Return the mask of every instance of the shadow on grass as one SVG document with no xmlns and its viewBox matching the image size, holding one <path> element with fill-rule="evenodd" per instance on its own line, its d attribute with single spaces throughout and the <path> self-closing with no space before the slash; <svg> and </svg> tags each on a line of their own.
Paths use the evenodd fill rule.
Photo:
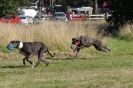
<svg viewBox="0 0 133 88">
<path fill-rule="evenodd" d="M 12 66 L 10 65 L 8 66 L 1 66 L 1 68 L 13 68 L 11 69 L 16 68 L 25 68 L 29 66 L 20 65 L 16 66 Z"/>
<path fill-rule="evenodd" d="M 77 59 L 88 60 L 88 58 L 84 57 L 71 57 L 73 58 L 69 57 L 64 58 L 58 57 L 60 58 L 56 57 L 54 58 L 47 58 L 45 59 L 56 60 L 76 60 Z"/>
</svg>

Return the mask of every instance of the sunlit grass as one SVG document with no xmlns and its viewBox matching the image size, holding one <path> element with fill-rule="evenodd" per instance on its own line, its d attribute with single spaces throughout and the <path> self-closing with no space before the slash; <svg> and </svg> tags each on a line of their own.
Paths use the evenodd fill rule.
<svg viewBox="0 0 133 88">
<path fill-rule="evenodd" d="M 132 88 L 133 86 L 133 45 L 132 47 L 133 41 L 129 41 L 123 40 L 119 38 L 112 38 L 106 37 L 102 38 L 102 36 L 97 36 L 97 26 L 105 22 L 82 22 L 72 22 L 68 23 L 64 22 L 44 22 L 44 24 L 24 26 L 24 25 L 1 24 L 0 25 L 0 37 L 1 41 L 0 46 L 0 56 L 2 56 L 6 55 L 5 58 L 0 57 L 0 88 Z M 37 67 L 33 69 L 32 69 L 30 64 L 28 63 L 27 62 L 25 67 L 22 63 L 23 56 L 19 54 L 19 53 L 16 49 L 16 52 L 12 52 L 12 53 L 6 49 L 6 45 L 9 41 L 13 40 L 30 41 L 39 41 L 43 42 L 49 46 L 50 50 L 55 51 L 69 51 L 70 49 L 71 38 L 83 34 L 87 34 L 94 37 L 100 38 L 104 42 L 107 47 L 111 49 L 111 53 L 105 53 L 97 51 L 96 51 L 94 47 L 86 48 L 82 49 L 77 58 L 69 57 L 70 56 L 64 57 L 60 56 L 62 57 L 55 56 L 54 58 L 48 59 L 46 59 L 50 62 L 49 66 L 47 66 L 43 63 L 42 63 Z M 30 59 L 36 63 L 37 57 L 34 57 Z M 5 53 L 8 52 L 10 53 Z"/>
<path fill-rule="evenodd" d="M 0 24 L 0 37 L 1 41 L 0 45 L 1 47 L 5 46 L 5 45 L 12 40 L 29 41 L 39 41 L 43 42 L 49 46 L 51 48 L 49 49 L 60 51 L 66 51 L 70 49 L 70 45 L 71 41 L 72 38 L 80 35 L 84 35 L 86 34 L 90 36 L 97 37 L 101 38 L 101 36 L 97 36 L 97 26 L 101 24 L 99 21 L 99 23 L 93 22 L 60 22 L 56 21 L 58 22 L 47 21 L 49 22 L 44 22 L 43 24 L 35 25 L 31 25 L 25 26 L 27 25 L 11 24 Z M 104 23 L 103 21 L 102 23 Z"/>
<path fill-rule="evenodd" d="M 74 58 L 76 59 L 56 60 L 48 60 L 50 61 L 50 65 L 48 66 L 42 63 L 37 67 L 33 69 L 31 67 L 28 63 L 24 67 L 22 64 L 22 60 L 21 58 L 17 59 L 14 58 L 6 60 L 1 60 L 0 65 L 1 70 L 0 71 L 0 87 L 3 88 L 50 88 L 97 88 L 107 88 L 105 87 L 112 88 L 128 88 L 133 87 L 133 63 L 132 59 L 133 59 L 131 55 L 122 55 L 118 56 L 102 56 L 84 59 L 80 59 Z"/>
<path fill-rule="evenodd" d="M 128 23 L 126 24 L 122 27 L 120 27 L 119 38 L 123 40 L 128 40 L 129 41 L 133 40 L 133 24 L 130 24 Z"/>
</svg>

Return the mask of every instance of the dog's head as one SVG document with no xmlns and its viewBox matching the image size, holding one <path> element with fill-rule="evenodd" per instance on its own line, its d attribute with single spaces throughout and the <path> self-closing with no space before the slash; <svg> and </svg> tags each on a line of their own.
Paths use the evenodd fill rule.
<svg viewBox="0 0 133 88">
<path fill-rule="evenodd" d="M 11 50 L 15 48 L 18 48 L 19 49 L 23 47 L 23 43 L 19 41 L 11 41 L 7 46 L 8 49 Z"/>
<path fill-rule="evenodd" d="M 75 51 L 81 47 L 82 45 L 82 37 L 78 37 L 76 38 L 72 38 L 71 49 L 73 49 Z"/>
</svg>

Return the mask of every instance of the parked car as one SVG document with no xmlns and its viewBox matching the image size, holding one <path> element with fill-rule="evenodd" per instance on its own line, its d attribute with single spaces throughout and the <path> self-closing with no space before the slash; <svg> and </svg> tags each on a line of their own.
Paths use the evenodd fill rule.
<svg viewBox="0 0 133 88">
<path fill-rule="evenodd" d="M 50 17 L 46 14 L 42 15 L 41 16 L 41 20 L 50 20 Z"/>
<path fill-rule="evenodd" d="M 69 14 L 69 20 L 74 21 L 84 21 L 88 19 L 89 18 L 85 15 L 79 14 Z"/>
<path fill-rule="evenodd" d="M 30 24 L 34 23 L 33 22 L 33 17 L 29 16 L 27 16 L 28 22 Z"/>
<path fill-rule="evenodd" d="M 33 23 L 35 24 L 39 24 L 41 19 L 41 16 L 37 15 L 33 18 Z"/>
<path fill-rule="evenodd" d="M 65 13 L 63 12 L 55 12 L 53 16 L 54 21 L 55 20 L 68 21 L 68 19 Z"/>
<path fill-rule="evenodd" d="M 20 23 L 24 24 L 28 24 L 28 17 L 24 16 L 20 16 Z"/>
<path fill-rule="evenodd" d="M 73 8 L 72 10 L 72 7 L 69 13 L 69 20 L 76 21 L 84 21 L 88 19 L 88 15 L 91 14 L 92 14 L 92 8 L 90 7 L 84 7 L 80 8 Z"/>
<path fill-rule="evenodd" d="M 13 15 L 11 16 L 5 16 L 0 18 L 0 22 L 5 23 L 20 23 L 20 17 L 18 16 Z"/>
</svg>

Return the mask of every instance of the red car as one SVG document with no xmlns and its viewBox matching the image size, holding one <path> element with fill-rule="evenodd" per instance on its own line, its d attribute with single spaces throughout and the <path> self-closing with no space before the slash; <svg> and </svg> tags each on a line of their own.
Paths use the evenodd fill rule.
<svg viewBox="0 0 133 88">
<path fill-rule="evenodd" d="M 80 14 L 70 14 L 69 16 L 69 20 L 76 21 L 83 21 L 87 20 L 88 17 L 84 15 Z"/>
<path fill-rule="evenodd" d="M 20 23 L 20 17 L 16 16 L 5 16 L 0 18 L 0 22 L 5 23 Z"/>
</svg>

